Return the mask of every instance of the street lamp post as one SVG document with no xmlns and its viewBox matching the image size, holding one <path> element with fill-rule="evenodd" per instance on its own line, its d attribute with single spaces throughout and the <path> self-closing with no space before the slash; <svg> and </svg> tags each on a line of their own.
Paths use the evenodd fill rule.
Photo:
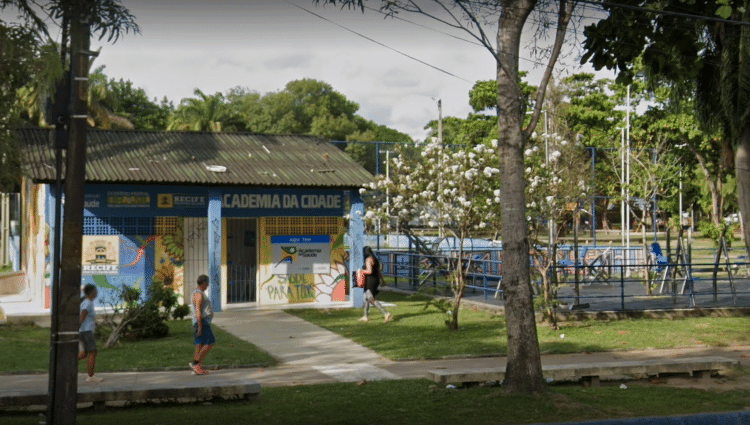
<svg viewBox="0 0 750 425">
<path fill-rule="evenodd" d="M 620 246 L 625 246 L 625 128 L 619 128 L 620 132 L 620 199 L 622 199 L 620 202 Z"/>
<path fill-rule="evenodd" d="M 390 150 L 378 150 L 378 153 L 386 153 L 386 181 L 389 183 L 386 187 L 386 213 L 387 221 L 386 230 L 386 235 L 390 235 L 390 192 L 389 188 L 390 184 Z M 379 231 L 378 238 L 378 248 L 380 243 L 380 224 L 378 227 Z"/>
<path fill-rule="evenodd" d="M 626 185 L 625 192 L 626 212 L 626 253 L 625 257 L 627 266 L 630 266 L 630 216 L 631 212 L 629 200 L 630 169 L 630 110 L 631 106 L 630 91 L 630 84 L 627 87 L 626 112 Z M 629 275 L 629 267 L 626 274 Z"/>
<path fill-rule="evenodd" d="M 545 110 L 541 112 L 543 112 L 544 116 L 544 131 L 543 136 L 545 143 L 545 167 L 549 168 L 549 135 L 548 126 L 547 111 Z M 552 219 L 551 211 L 548 220 L 548 255 L 551 255 L 552 246 L 554 239 L 555 225 Z M 528 115 L 533 114 L 533 110 L 525 113 Z"/>
</svg>

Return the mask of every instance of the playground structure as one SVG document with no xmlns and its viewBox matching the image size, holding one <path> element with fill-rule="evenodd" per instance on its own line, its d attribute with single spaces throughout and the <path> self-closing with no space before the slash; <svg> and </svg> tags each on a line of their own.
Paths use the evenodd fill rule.
<svg viewBox="0 0 750 425">
<path fill-rule="evenodd" d="M 733 248 L 728 245 L 725 228 L 715 248 L 693 248 L 691 239 L 683 228 L 673 242 L 668 231 L 665 251 L 656 241 L 647 246 L 632 246 L 628 252 L 625 247 L 612 245 L 557 245 L 556 250 L 556 262 L 546 270 L 555 290 L 560 308 L 603 310 L 629 310 L 750 306 L 750 265 L 744 246 Z M 402 229 L 408 241 L 406 249 L 380 249 L 379 254 L 384 266 L 384 274 L 398 288 L 414 290 L 430 287 L 448 291 L 451 270 L 458 270 L 458 251 L 451 239 L 418 237 L 406 229 Z M 490 242 L 482 245 L 473 240 L 464 251 L 460 263 L 467 282 L 465 296 L 493 303 L 502 303 L 502 250 L 499 244 Z M 537 295 L 541 290 L 541 275 L 532 255 L 528 261 L 532 269 L 532 284 Z"/>
</svg>

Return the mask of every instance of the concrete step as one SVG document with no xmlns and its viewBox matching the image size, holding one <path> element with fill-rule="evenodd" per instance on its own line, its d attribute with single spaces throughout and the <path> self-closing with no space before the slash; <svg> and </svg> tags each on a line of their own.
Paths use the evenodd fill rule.
<svg viewBox="0 0 750 425">
<path fill-rule="evenodd" d="M 595 383 L 601 380 L 639 379 L 667 374 L 689 374 L 695 376 L 707 377 L 714 372 L 721 372 L 730 370 L 739 366 L 739 361 L 719 356 L 705 357 L 658 359 L 602 362 L 598 363 L 548 365 L 542 366 L 544 378 L 559 381 L 578 381 L 582 380 Z M 506 368 L 502 366 L 493 368 L 431 370 L 427 372 L 427 378 L 441 384 L 456 383 L 472 383 L 492 381 L 500 382 L 504 380 Z"/>
<path fill-rule="evenodd" d="M 140 402 L 170 400 L 175 401 L 188 401 L 205 400 L 215 398 L 234 399 L 238 398 L 253 399 L 259 396 L 261 388 L 260 384 L 231 370 L 216 371 L 204 376 L 197 376 L 186 370 L 178 372 L 150 373 L 136 372 L 112 373 L 104 375 L 105 379 L 98 383 L 85 383 L 86 375 L 80 375 L 78 385 L 78 402 L 99 405 L 110 403 Z M 6 376 L 6 378 L 16 380 L 15 390 L 0 392 L 0 409 L 13 407 L 46 405 L 48 400 L 46 376 L 42 375 Z"/>
</svg>

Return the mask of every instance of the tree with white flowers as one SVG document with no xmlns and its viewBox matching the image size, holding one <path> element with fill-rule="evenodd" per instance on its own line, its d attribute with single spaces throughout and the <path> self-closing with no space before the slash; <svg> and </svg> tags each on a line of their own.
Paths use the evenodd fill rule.
<svg viewBox="0 0 750 425">
<path fill-rule="evenodd" d="M 480 232 L 484 233 L 499 222 L 499 212 L 500 190 L 498 160 L 494 150 L 497 146 L 497 141 L 492 141 L 492 147 L 481 144 L 444 146 L 434 140 L 422 146 L 421 159 L 406 161 L 398 154 L 392 158 L 390 180 L 382 175 L 367 188 L 383 195 L 387 193 L 389 197 L 379 204 L 378 210 L 371 210 L 366 213 L 365 219 L 383 218 L 394 221 L 400 227 L 416 219 L 433 227 L 441 225 L 458 240 L 458 250 L 449 255 L 448 267 L 452 297 L 452 319 L 445 322 L 450 329 L 458 329 L 458 314 L 466 283 L 466 272 L 471 266 L 471 258 L 464 259 L 464 241 Z"/>
<path fill-rule="evenodd" d="M 527 215 L 531 242 L 530 247 L 531 255 L 542 283 L 541 304 L 545 319 L 556 329 L 555 304 L 555 296 L 556 288 L 551 285 L 551 271 L 556 263 L 553 252 L 561 229 L 568 220 L 576 220 L 574 206 L 585 199 L 590 188 L 581 171 L 586 169 L 586 155 L 579 141 L 571 142 L 556 134 L 538 136 L 534 132 L 524 153 L 526 183 Z M 551 222 L 554 226 L 551 240 L 547 237 L 547 246 L 542 242 Z"/>
</svg>

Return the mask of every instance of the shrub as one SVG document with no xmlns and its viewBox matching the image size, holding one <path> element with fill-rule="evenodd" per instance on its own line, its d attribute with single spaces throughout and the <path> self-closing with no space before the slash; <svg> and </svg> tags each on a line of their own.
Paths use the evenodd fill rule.
<svg viewBox="0 0 750 425">
<path fill-rule="evenodd" d="M 112 331 L 105 344 L 105 348 L 110 348 L 116 344 L 122 336 L 133 339 L 165 338 L 169 333 L 169 328 L 166 322 L 171 318 L 180 320 L 189 314 L 189 307 L 185 305 L 179 305 L 179 299 L 172 289 L 155 280 L 148 288 L 148 296 L 147 300 L 141 300 L 140 291 L 134 287 L 124 285 L 118 295 L 115 303 L 110 303 L 113 308 L 113 314 L 107 317 L 106 321 L 110 326 Z"/>
</svg>

